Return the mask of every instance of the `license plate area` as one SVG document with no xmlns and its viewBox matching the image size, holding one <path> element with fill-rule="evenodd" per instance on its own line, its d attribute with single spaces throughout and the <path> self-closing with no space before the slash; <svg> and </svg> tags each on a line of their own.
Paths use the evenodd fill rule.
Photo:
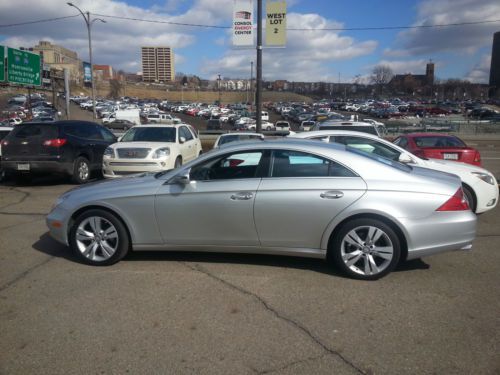
<svg viewBox="0 0 500 375">
<path fill-rule="evenodd" d="M 28 163 L 18 163 L 17 166 L 17 170 L 22 171 L 29 171 L 30 169 L 30 164 Z"/>
<path fill-rule="evenodd" d="M 444 153 L 443 156 L 444 159 L 449 160 L 458 160 L 458 154 L 456 153 Z"/>
</svg>

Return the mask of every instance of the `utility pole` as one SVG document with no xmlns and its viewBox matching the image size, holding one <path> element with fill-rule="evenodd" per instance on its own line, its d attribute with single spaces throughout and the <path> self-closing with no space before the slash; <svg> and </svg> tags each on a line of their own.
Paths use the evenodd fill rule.
<svg viewBox="0 0 500 375">
<path fill-rule="evenodd" d="M 261 119 L 262 109 L 262 96 L 261 98 L 262 90 L 262 0 L 258 0 L 257 5 L 257 57 L 256 86 L 256 132 L 261 134 L 262 130 L 262 123 Z"/>
<path fill-rule="evenodd" d="M 84 12 L 79 8 L 71 2 L 67 2 L 67 6 L 68 5 L 77 9 L 83 17 L 85 21 L 87 28 L 88 33 L 89 55 L 91 75 L 92 100 L 93 108 L 93 119 L 97 119 L 95 104 L 95 90 L 94 81 L 93 66 L 92 51 L 91 28 L 93 22 L 98 21 L 103 22 L 101 23 L 106 23 L 106 21 L 102 19 L 98 18 L 91 20 L 90 17 L 90 12 Z"/>
<path fill-rule="evenodd" d="M 217 78 L 218 84 L 218 104 L 220 108 L 221 105 L 221 76 L 222 75 L 218 74 L 218 80 Z"/>
</svg>

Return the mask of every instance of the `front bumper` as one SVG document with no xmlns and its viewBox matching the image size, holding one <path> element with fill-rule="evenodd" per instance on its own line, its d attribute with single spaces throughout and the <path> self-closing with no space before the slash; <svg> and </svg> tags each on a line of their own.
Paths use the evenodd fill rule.
<svg viewBox="0 0 500 375">
<path fill-rule="evenodd" d="M 170 160 L 166 159 L 150 160 L 152 159 L 103 159 L 102 171 L 105 178 L 118 178 L 146 172 L 159 172 L 172 168 L 170 165 Z"/>
</svg>

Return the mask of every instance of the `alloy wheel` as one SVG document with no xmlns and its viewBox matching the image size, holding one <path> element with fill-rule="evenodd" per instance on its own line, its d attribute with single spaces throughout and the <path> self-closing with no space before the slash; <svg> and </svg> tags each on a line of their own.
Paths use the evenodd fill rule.
<svg viewBox="0 0 500 375">
<path fill-rule="evenodd" d="M 76 232 L 76 244 L 78 249 L 82 255 L 90 260 L 98 262 L 107 260 L 115 254 L 119 244 L 119 239 L 117 230 L 113 224 L 108 220 L 102 217 L 96 216 L 90 216 L 82 221 L 78 226 Z"/>
</svg>

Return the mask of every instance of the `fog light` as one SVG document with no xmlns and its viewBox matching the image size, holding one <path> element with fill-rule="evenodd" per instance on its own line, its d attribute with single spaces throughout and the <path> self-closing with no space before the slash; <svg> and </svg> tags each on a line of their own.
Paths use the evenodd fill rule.
<svg viewBox="0 0 500 375">
<path fill-rule="evenodd" d="M 493 206 L 495 204 L 496 200 L 497 199 L 491 199 L 487 204 L 486 206 L 489 207 Z"/>
<path fill-rule="evenodd" d="M 161 166 L 163 167 L 167 164 L 165 162 L 160 162 Z"/>
</svg>

